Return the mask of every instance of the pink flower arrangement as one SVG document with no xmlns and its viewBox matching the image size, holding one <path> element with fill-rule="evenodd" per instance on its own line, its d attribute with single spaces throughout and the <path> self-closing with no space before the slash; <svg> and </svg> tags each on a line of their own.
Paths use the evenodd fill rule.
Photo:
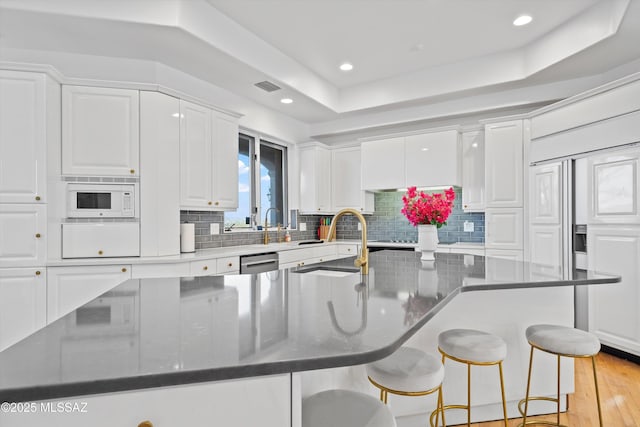
<svg viewBox="0 0 640 427">
<path fill-rule="evenodd" d="M 401 211 L 411 223 L 415 226 L 422 224 L 428 224 L 435 225 L 439 228 L 446 224 L 446 221 L 451 213 L 455 197 L 454 189 L 450 188 L 441 193 L 428 194 L 422 191 L 418 192 L 415 186 L 408 188 L 406 193 L 402 198 L 404 205 Z"/>
</svg>

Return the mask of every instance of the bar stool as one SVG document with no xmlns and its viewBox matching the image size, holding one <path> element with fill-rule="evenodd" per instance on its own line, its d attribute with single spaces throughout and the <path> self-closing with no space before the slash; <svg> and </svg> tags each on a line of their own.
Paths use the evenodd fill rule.
<svg viewBox="0 0 640 427">
<path fill-rule="evenodd" d="M 471 365 L 479 366 L 498 365 L 499 369 L 502 401 L 505 427 L 508 425 L 506 407 L 502 363 L 506 356 L 507 350 L 506 343 L 500 337 L 483 331 L 467 329 L 452 329 L 440 333 L 438 337 L 438 347 L 442 357 L 442 364 L 448 358 L 467 365 L 467 405 L 443 405 L 443 411 L 450 409 L 463 409 L 467 411 L 467 426 L 471 425 Z"/>
<path fill-rule="evenodd" d="M 363 393 L 347 390 L 328 390 L 313 395 L 303 400 L 302 405 L 302 427 L 396 427 L 396 422 L 391 412 L 385 404 L 375 398 Z"/>
<path fill-rule="evenodd" d="M 600 427 L 603 425 L 597 378 L 595 356 L 600 352 L 600 341 L 595 335 L 588 332 L 565 326 L 540 324 L 529 326 L 526 330 L 526 337 L 531 347 L 526 395 L 525 399 L 519 400 L 518 409 L 523 417 L 523 421 L 519 426 L 534 424 L 541 424 L 555 426 L 561 426 L 560 421 L 560 365 L 561 357 L 582 358 L 591 357 L 592 363 Z M 557 398 L 543 397 L 529 397 L 534 348 L 557 356 Z M 527 421 L 528 404 L 529 400 L 540 400 L 556 402 L 557 406 L 557 416 L 556 423 L 541 421 Z M 523 402 L 525 407 L 523 412 L 522 407 Z"/>
<path fill-rule="evenodd" d="M 383 359 L 367 365 L 366 368 L 369 381 L 380 390 L 380 400 L 386 404 L 389 393 L 404 396 L 423 396 L 438 392 L 437 409 L 431 413 L 430 424 L 434 426 L 433 419 L 435 415 L 435 426 L 439 421 L 439 414 L 443 413 L 443 425 L 446 425 L 442 408 L 442 392 L 441 388 L 444 375 L 444 367 L 438 358 L 415 348 L 402 347 L 391 355 Z"/>
</svg>

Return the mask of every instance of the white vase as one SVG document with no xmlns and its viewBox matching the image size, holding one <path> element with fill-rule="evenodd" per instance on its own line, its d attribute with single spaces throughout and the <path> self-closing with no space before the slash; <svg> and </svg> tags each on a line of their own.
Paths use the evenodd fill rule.
<svg viewBox="0 0 640 427">
<path fill-rule="evenodd" d="M 418 225 L 418 249 L 422 252 L 421 260 L 426 261 L 430 261 L 435 260 L 435 253 L 437 246 L 438 242 L 438 238 L 437 229 L 435 225 Z"/>
</svg>

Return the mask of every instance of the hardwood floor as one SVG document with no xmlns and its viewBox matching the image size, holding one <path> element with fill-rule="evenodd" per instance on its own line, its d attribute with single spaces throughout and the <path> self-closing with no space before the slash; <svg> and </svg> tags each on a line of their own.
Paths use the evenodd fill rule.
<svg viewBox="0 0 640 427">
<path fill-rule="evenodd" d="M 597 366 L 604 427 L 640 427 L 640 365 L 606 354 L 600 353 L 597 358 Z M 576 392 L 569 397 L 569 411 L 561 415 L 561 423 L 570 427 L 595 427 L 599 425 L 592 370 L 590 359 L 576 359 L 575 363 L 576 371 Z M 471 427 L 504 427 L 504 421 L 494 421 L 482 423 L 474 423 Z M 555 415 L 532 417 L 530 419 L 555 421 Z M 522 419 L 509 419 L 509 427 L 516 427 Z"/>
</svg>

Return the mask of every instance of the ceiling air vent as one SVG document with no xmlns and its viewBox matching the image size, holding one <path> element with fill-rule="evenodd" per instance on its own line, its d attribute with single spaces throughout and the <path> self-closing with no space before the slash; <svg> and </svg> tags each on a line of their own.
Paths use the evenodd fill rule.
<svg viewBox="0 0 640 427">
<path fill-rule="evenodd" d="M 280 87 L 273 83 L 268 81 L 261 81 L 263 82 L 256 83 L 255 86 L 268 92 L 273 92 L 281 89 Z"/>
</svg>

